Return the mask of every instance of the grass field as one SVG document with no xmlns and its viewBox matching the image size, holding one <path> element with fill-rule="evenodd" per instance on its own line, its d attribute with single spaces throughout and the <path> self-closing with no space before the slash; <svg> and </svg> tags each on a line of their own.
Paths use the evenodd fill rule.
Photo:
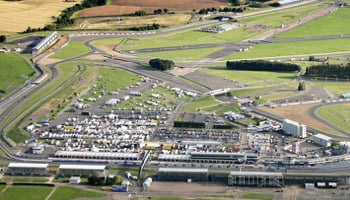
<svg viewBox="0 0 350 200">
<path fill-rule="evenodd" d="M 83 190 L 75 188 L 63 187 L 59 187 L 53 194 L 50 198 L 49 200 L 70 200 L 80 198 L 90 198 L 105 197 L 106 195 L 106 194 L 101 192 L 101 193 Z"/>
<path fill-rule="evenodd" d="M 123 39 L 124 38 L 105 38 L 107 39 L 93 40 L 91 43 L 91 45 L 98 47 L 99 46 L 114 45 L 114 46 L 120 43 Z"/>
<path fill-rule="evenodd" d="M 337 104 L 335 105 L 327 105 L 320 108 L 316 111 L 317 115 L 337 126 L 347 131 L 350 131 L 350 104 Z"/>
<path fill-rule="evenodd" d="M 53 21 L 53 16 L 58 16 L 64 8 L 69 7 L 75 4 L 80 1 L 74 1 L 65 2 L 67 1 L 47 0 L 43 1 L 37 0 L 13 1 L 6 1 L 0 0 L 0 5 L 1 9 L 0 16 L 0 33 L 10 33 L 21 32 L 25 30 L 29 26 L 33 28 L 43 27 L 44 26 L 52 21 Z"/>
<path fill-rule="evenodd" d="M 240 106 L 237 104 L 217 104 L 219 105 L 215 105 L 203 108 L 204 111 L 209 112 L 214 112 L 218 115 L 220 115 L 224 113 L 229 111 L 238 112 L 240 111 Z"/>
<path fill-rule="evenodd" d="M 273 194 L 269 194 L 257 193 L 248 193 L 246 194 L 242 194 L 240 197 L 244 199 L 244 198 L 247 199 L 251 199 L 266 200 L 272 200 L 273 198 Z"/>
<path fill-rule="evenodd" d="M 9 94 L 19 87 L 21 85 L 25 83 L 32 75 L 34 71 L 26 61 L 14 53 L 6 53 L 4 54 L 0 54 L 0 88 L 0 99 L 4 96 Z"/>
<path fill-rule="evenodd" d="M 253 46 L 253 48 L 248 51 L 244 52 L 236 53 L 226 57 L 222 60 L 248 59 L 266 58 L 271 57 L 281 56 L 302 55 L 307 54 L 305 55 L 314 54 L 329 53 L 336 52 L 349 51 L 350 47 L 350 39 L 330 39 L 332 40 L 312 41 L 293 42 L 287 43 L 276 43 L 260 44 Z"/>
<path fill-rule="evenodd" d="M 342 94 L 350 92 L 350 82 L 331 82 L 327 81 L 329 82 L 313 82 L 317 85 L 323 86 L 325 88 L 330 92 L 335 94 L 336 96 L 340 97 Z"/>
<path fill-rule="evenodd" d="M 81 55 L 82 55 L 89 52 L 89 48 L 82 43 L 84 42 L 78 41 L 70 41 L 68 45 L 64 47 L 56 53 L 50 56 L 50 58 L 61 59 L 66 59 Z"/>
<path fill-rule="evenodd" d="M 336 11 L 327 15 L 305 24 L 285 32 L 277 36 L 276 36 L 277 39 L 284 38 L 307 37 L 316 36 L 336 35 L 345 34 L 350 34 L 349 17 L 350 19 L 350 7 L 343 7 L 345 8 L 340 8 Z"/>
<path fill-rule="evenodd" d="M 120 69 L 104 68 L 102 67 L 97 69 L 97 74 L 96 87 L 90 90 L 86 97 L 93 97 L 95 98 L 102 94 L 102 90 L 108 91 L 107 92 L 117 91 L 123 89 L 127 86 L 129 86 L 136 83 L 137 82 L 141 81 L 141 77 L 134 74 L 130 72 Z"/>
<path fill-rule="evenodd" d="M 211 68 L 206 68 L 200 69 L 203 71 L 207 73 L 211 74 L 241 83 L 249 84 L 249 86 L 258 86 L 276 84 L 292 81 L 294 79 L 295 79 L 296 74 L 294 73 L 271 72 L 257 71 L 247 71 L 229 70 L 224 67 L 213 67 Z"/>
<path fill-rule="evenodd" d="M 167 51 L 150 53 L 146 53 L 136 54 L 139 56 L 144 57 L 161 58 L 166 59 L 170 59 L 174 61 L 192 61 L 200 59 L 217 51 L 223 49 L 219 47 L 216 48 L 209 48 L 193 49 L 187 50 Z"/>
<path fill-rule="evenodd" d="M 46 196 L 51 192 L 52 188 L 52 187 L 32 186 L 13 186 L 9 188 L 0 196 L 0 199 L 3 200 L 45 200 Z"/>
<path fill-rule="evenodd" d="M 219 104 L 216 100 L 215 97 L 211 96 L 206 96 L 199 99 L 195 100 L 188 104 L 184 106 L 183 110 L 181 111 L 186 112 L 196 112 L 203 107 L 218 105 Z"/>
</svg>

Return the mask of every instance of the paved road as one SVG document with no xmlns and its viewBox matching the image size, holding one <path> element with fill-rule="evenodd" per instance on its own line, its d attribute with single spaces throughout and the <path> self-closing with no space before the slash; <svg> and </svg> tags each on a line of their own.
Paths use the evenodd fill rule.
<svg viewBox="0 0 350 200">
<path fill-rule="evenodd" d="M 335 103 L 324 103 L 314 106 L 308 110 L 308 115 L 314 119 L 318 120 L 319 121 L 329 127 L 346 136 L 350 138 L 350 133 L 347 131 L 333 124 L 326 120 L 325 120 L 318 115 L 316 113 L 317 109 L 321 108 L 322 107 L 327 105 L 340 104 L 344 104 L 345 102 L 333 102 Z M 350 102 L 346 102 L 347 103 L 349 103 Z"/>
</svg>

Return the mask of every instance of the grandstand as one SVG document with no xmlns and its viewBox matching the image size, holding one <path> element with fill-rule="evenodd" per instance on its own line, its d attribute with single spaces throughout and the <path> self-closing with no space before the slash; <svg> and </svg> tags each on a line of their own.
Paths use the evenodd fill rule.
<svg viewBox="0 0 350 200">
<path fill-rule="evenodd" d="M 237 186 L 235 185 L 244 186 L 248 186 L 269 187 L 283 187 L 284 185 L 284 177 L 282 173 L 280 172 L 265 172 L 245 171 L 234 171 L 233 173 L 232 171 L 228 177 L 228 185 L 231 186 Z"/>
<path fill-rule="evenodd" d="M 185 168 L 159 168 L 156 178 L 156 180 L 161 181 L 184 181 L 189 182 L 187 181 L 196 182 L 201 182 L 208 181 L 208 175 L 209 177 L 208 169 L 203 169 Z"/>
<path fill-rule="evenodd" d="M 74 159 L 94 159 L 121 160 L 139 160 L 140 158 L 140 154 L 138 153 L 127 153 L 107 152 L 87 152 L 67 151 L 58 151 L 53 155 L 57 158 Z"/>
<path fill-rule="evenodd" d="M 54 44 L 59 38 L 57 31 L 55 31 L 53 32 L 42 40 L 35 46 L 33 47 L 32 51 L 32 55 L 37 55 L 44 51 L 46 49 Z"/>
</svg>

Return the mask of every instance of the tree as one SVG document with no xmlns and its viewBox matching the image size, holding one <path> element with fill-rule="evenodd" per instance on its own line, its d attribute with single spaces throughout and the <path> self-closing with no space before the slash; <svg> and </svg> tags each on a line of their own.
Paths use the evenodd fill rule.
<svg viewBox="0 0 350 200">
<path fill-rule="evenodd" d="M 305 89 L 305 83 L 303 82 L 299 82 L 298 89 L 298 91 L 304 91 Z"/>
<path fill-rule="evenodd" d="M 0 35 L 0 43 L 4 43 L 6 40 L 6 36 L 4 35 Z"/>
<path fill-rule="evenodd" d="M 167 8 L 164 8 L 163 11 L 166 15 L 169 11 Z"/>
<path fill-rule="evenodd" d="M 97 175 L 91 175 L 93 176 L 89 176 L 88 179 L 88 184 L 91 185 L 102 185 L 103 183 L 103 179 L 99 177 L 95 176 Z"/>
</svg>

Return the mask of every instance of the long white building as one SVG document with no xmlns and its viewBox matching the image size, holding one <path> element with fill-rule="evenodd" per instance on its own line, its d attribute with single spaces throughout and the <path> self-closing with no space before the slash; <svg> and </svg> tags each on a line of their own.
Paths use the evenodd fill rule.
<svg viewBox="0 0 350 200">
<path fill-rule="evenodd" d="M 313 135 L 311 139 L 312 139 L 313 142 L 321 146 L 325 147 L 329 147 L 331 146 L 331 142 L 332 138 L 322 134 L 315 134 L 317 135 Z"/>
<path fill-rule="evenodd" d="M 58 35 L 57 31 L 55 31 L 53 32 L 42 40 L 35 46 L 33 47 L 32 51 L 32 55 L 37 55 L 44 51 L 46 49 L 51 46 L 59 39 L 59 35 Z"/>
<path fill-rule="evenodd" d="M 288 119 L 284 119 L 282 125 L 282 130 L 287 134 L 294 136 L 294 137 L 303 138 L 307 137 L 307 126 L 294 121 Z"/>
</svg>

